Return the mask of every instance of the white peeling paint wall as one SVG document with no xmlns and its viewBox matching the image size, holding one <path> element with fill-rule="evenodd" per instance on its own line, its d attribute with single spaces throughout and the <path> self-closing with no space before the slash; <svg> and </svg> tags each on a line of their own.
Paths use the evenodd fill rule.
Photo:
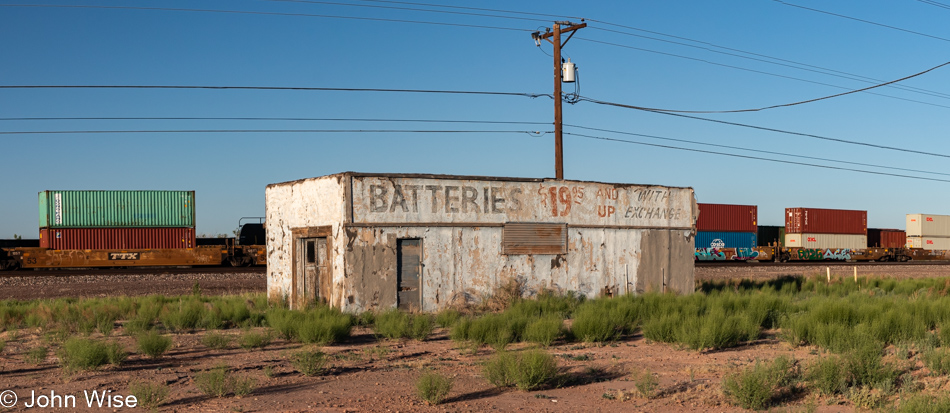
<svg viewBox="0 0 950 413">
<path fill-rule="evenodd" d="M 346 244 L 342 228 L 345 214 L 344 189 L 346 180 L 343 174 L 290 182 L 268 185 L 265 192 L 267 244 L 267 284 L 268 298 L 273 299 L 291 296 L 293 269 L 293 244 L 292 229 L 325 226 L 332 226 L 331 256 L 330 269 L 334 285 L 342 285 L 344 249 Z"/>
</svg>

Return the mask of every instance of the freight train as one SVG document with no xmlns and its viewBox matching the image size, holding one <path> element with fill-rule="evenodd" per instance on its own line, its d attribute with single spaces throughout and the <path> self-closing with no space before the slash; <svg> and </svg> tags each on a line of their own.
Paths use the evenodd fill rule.
<svg viewBox="0 0 950 413">
<path fill-rule="evenodd" d="M 940 261 L 950 260 L 950 240 L 950 216 L 915 214 L 907 214 L 907 230 L 867 228 L 867 211 L 836 210 L 811 208 L 789 208 L 785 210 L 786 226 L 757 226 L 757 206 L 717 204 L 699 204 L 700 215 L 697 224 L 694 259 L 698 261 L 885 261 L 905 262 L 913 260 Z"/>
<path fill-rule="evenodd" d="M 266 249 L 263 218 L 257 218 L 257 223 L 245 223 L 246 218 L 240 218 L 238 238 L 200 239 L 195 236 L 195 191 L 79 191 L 43 191 L 39 193 L 39 240 L 5 240 L 0 243 L 0 270 L 19 269 L 91 268 L 102 267 L 180 266 L 239 266 L 266 265 Z"/>
</svg>

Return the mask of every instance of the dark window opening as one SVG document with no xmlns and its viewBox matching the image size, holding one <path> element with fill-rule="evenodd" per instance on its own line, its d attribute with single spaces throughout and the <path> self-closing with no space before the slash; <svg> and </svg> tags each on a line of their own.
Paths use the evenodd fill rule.
<svg viewBox="0 0 950 413">
<path fill-rule="evenodd" d="M 307 255 L 306 262 L 309 263 L 315 263 L 316 261 L 315 242 L 309 239 L 306 243 L 306 257 Z"/>
</svg>

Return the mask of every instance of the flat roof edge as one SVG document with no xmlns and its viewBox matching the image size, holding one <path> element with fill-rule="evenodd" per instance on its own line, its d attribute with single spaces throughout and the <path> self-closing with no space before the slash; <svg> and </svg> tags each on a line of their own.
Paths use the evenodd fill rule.
<svg viewBox="0 0 950 413">
<path fill-rule="evenodd" d="M 661 187 L 681 189 L 694 189 L 691 187 L 684 187 L 654 184 L 625 183 L 567 179 L 559 180 L 552 178 L 530 178 L 508 177 L 486 176 L 462 175 L 433 174 L 411 173 L 371 173 L 347 171 L 328 175 L 298 179 L 290 181 L 268 184 L 266 188 L 289 185 L 310 180 L 337 177 L 368 177 L 393 178 L 436 179 L 472 180 L 481 181 L 520 182 L 572 182 L 627 186 L 642 186 Z"/>
</svg>

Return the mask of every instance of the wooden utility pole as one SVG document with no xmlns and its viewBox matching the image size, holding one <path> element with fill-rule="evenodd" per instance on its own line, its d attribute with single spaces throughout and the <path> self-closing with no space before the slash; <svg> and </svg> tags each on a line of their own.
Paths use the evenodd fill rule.
<svg viewBox="0 0 950 413">
<path fill-rule="evenodd" d="M 554 47 L 553 58 L 554 56 L 554 104 L 555 162 L 556 179 L 560 180 L 564 180 L 563 167 L 562 107 L 562 66 L 561 49 L 570 39 L 577 30 L 586 27 L 586 22 L 576 25 L 570 22 L 555 22 L 551 31 L 537 37 L 539 39 L 545 39 L 552 43 Z M 562 43 L 560 34 L 570 32 L 568 38 Z M 564 28 L 560 27 L 562 23 L 566 26 Z"/>
</svg>

